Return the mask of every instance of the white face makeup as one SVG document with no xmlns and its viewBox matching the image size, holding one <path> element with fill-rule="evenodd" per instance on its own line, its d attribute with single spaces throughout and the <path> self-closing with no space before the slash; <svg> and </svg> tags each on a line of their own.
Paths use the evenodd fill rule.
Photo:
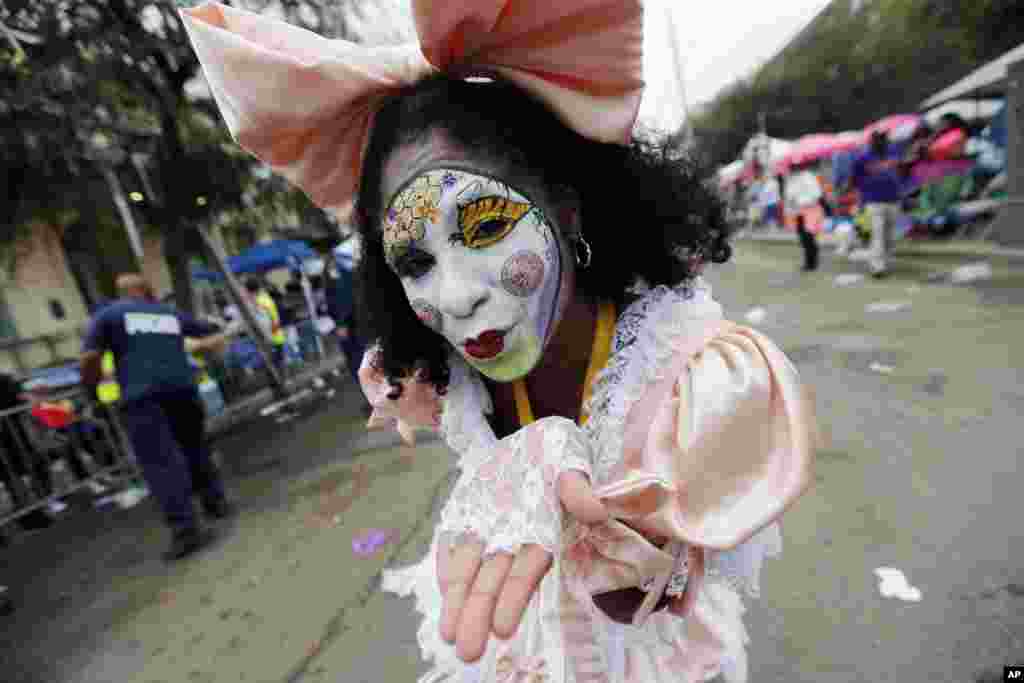
<svg viewBox="0 0 1024 683">
<path fill-rule="evenodd" d="M 536 366 L 558 320 L 562 289 L 568 285 L 558 235 L 540 206 L 499 180 L 462 170 L 437 168 L 422 172 L 394 195 L 383 222 L 383 243 L 388 262 L 401 279 L 409 301 L 422 321 L 449 341 L 471 365 L 495 381 L 507 382 L 523 377 Z"/>
</svg>

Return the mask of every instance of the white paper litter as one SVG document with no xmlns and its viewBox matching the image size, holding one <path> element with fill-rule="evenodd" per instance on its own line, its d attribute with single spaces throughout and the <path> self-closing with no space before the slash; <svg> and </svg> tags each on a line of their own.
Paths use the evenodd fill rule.
<svg viewBox="0 0 1024 683">
<path fill-rule="evenodd" d="M 141 486 L 126 489 L 118 493 L 98 499 L 94 504 L 96 508 L 101 508 L 111 504 L 115 504 L 122 509 L 128 509 L 135 506 L 150 495 L 148 488 Z"/>
<path fill-rule="evenodd" d="M 959 267 L 953 270 L 951 274 L 951 281 L 956 284 L 962 284 L 989 279 L 993 276 L 993 272 L 989 263 L 985 262 L 976 262 Z"/>
<path fill-rule="evenodd" d="M 891 374 L 894 372 L 895 368 L 892 366 L 882 364 L 880 363 L 874 362 L 870 364 L 869 369 L 875 372 L 882 374 Z"/>
<path fill-rule="evenodd" d="M 763 323 L 767 317 L 767 311 L 762 307 L 755 307 L 746 313 L 745 316 L 746 321 L 755 325 Z"/>
<path fill-rule="evenodd" d="M 881 595 L 886 598 L 894 598 L 909 602 L 919 602 L 922 598 L 922 592 L 917 588 L 910 585 L 904 573 L 898 569 L 886 567 L 880 567 L 873 570 L 879 581 L 878 589 Z"/>
<path fill-rule="evenodd" d="M 912 301 L 901 300 L 903 301 L 882 301 L 874 302 L 865 306 L 865 313 L 893 313 L 902 311 L 912 307 Z"/>
<path fill-rule="evenodd" d="M 834 285 L 839 287 L 850 286 L 862 282 L 865 278 L 863 274 L 855 273 L 844 273 L 836 276 L 833 281 Z"/>
</svg>

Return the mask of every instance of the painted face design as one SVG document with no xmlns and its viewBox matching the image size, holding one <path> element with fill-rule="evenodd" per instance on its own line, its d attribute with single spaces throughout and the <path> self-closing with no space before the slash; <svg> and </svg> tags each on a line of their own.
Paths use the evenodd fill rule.
<svg viewBox="0 0 1024 683">
<path fill-rule="evenodd" d="M 495 381 L 511 381 L 527 375 L 537 364 L 553 330 L 564 276 L 556 233 L 542 209 L 524 195 L 499 180 L 470 172 L 443 168 L 427 171 L 417 176 L 394 196 L 383 222 L 383 243 L 389 264 L 400 277 L 411 305 L 423 323 L 446 338 L 470 364 Z"/>
</svg>

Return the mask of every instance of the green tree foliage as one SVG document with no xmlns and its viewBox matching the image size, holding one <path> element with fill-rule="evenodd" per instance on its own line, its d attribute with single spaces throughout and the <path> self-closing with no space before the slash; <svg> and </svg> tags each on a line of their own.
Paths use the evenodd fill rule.
<svg viewBox="0 0 1024 683">
<path fill-rule="evenodd" d="M 765 116 L 769 136 L 795 138 L 805 134 L 858 129 L 886 115 L 916 110 L 922 100 L 982 65 L 1024 42 L 1024 15 L 1017 0 L 866 0 L 855 10 L 850 0 L 834 0 L 794 41 L 749 78 L 730 85 L 700 111 L 692 124 L 698 146 L 718 166 L 736 158 L 744 145 L 758 129 L 760 114 Z"/>
<path fill-rule="evenodd" d="M 96 191 L 105 168 L 114 168 L 124 184 L 145 197 L 132 208 L 139 223 L 164 235 L 165 250 L 179 304 L 192 306 L 189 257 L 201 250 L 195 227 L 224 217 L 229 224 L 280 220 L 283 212 L 297 212 L 306 224 L 328 222 L 297 190 L 253 172 L 259 166 L 231 141 L 211 100 L 189 95 L 200 70 L 178 13 L 178 7 L 196 3 L 179 0 L 7 0 L 0 4 L 0 161 L 4 196 L 0 202 L 0 247 L 13 245 L 32 227 L 44 223 L 62 230 L 70 226 L 99 225 L 115 212 L 110 194 Z M 349 37 L 353 3 L 336 0 L 282 0 L 286 19 L 333 37 Z M 269 3 L 264 0 L 227 2 L 259 11 Z"/>
</svg>

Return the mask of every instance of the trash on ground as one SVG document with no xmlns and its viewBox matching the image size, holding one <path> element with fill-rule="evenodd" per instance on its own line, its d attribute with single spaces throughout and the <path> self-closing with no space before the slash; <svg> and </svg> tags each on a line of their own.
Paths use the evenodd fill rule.
<svg viewBox="0 0 1024 683">
<path fill-rule="evenodd" d="M 876 362 L 870 363 L 869 369 L 875 372 L 882 374 L 892 374 L 896 369 L 892 366 L 886 365 Z"/>
<path fill-rule="evenodd" d="M 894 568 L 880 567 L 873 570 L 879 581 L 879 593 L 886 598 L 894 598 L 909 602 L 919 602 L 922 598 L 922 592 L 917 588 L 909 584 L 907 578 L 902 571 Z"/>
<path fill-rule="evenodd" d="M 353 550 L 356 554 L 366 556 L 372 554 L 391 541 L 396 534 L 393 530 L 377 529 L 373 529 L 357 537 L 352 539 L 352 546 Z"/>
<path fill-rule="evenodd" d="M 912 307 L 912 301 L 900 300 L 902 301 L 880 301 L 869 304 L 865 307 L 865 313 L 893 313 L 903 311 Z"/>
<path fill-rule="evenodd" d="M 136 486 L 124 490 L 116 494 L 106 496 L 95 501 L 94 506 L 100 508 L 115 505 L 122 509 L 128 509 L 136 506 L 140 502 L 150 495 L 148 488 L 141 486 Z"/>
<path fill-rule="evenodd" d="M 748 322 L 755 325 L 763 323 L 767 317 L 767 312 L 765 308 L 761 307 L 755 307 L 746 313 L 745 318 Z"/>
<path fill-rule="evenodd" d="M 950 276 L 951 280 L 954 284 L 964 284 L 981 280 L 992 279 L 993 273 L 990 263 L 984 262 L 976 262 L 959 267 L 953 270 Z"/>
<path fill-rule="evenodd" d="M 845 273 L 836 276 L 834 279 L 834 285 L 840 287 L 853 285 L 862 282 L 865 278 L 863 274 L 857 273 Z"/>
</svg>

